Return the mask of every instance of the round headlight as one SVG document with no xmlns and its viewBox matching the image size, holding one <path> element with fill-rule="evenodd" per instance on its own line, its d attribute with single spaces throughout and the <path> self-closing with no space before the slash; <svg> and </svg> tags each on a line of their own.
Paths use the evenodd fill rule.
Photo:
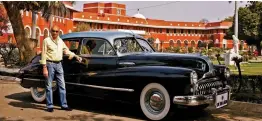
<svg viewBox="0 0 262 121">
<path fill-rule="evenodd" d="M 191 84 L 196 84 L 198 80 L 198 76 L 196 72 L 194 71 L 192 72 L 191 72 L 190 76 Z"/>
<path fill-rule="evenodd" d="M 225 78 L 229 78 L 230 76 L 230 70 L 227 68 L 225 68 L 224 73 Z"/>
</svg>

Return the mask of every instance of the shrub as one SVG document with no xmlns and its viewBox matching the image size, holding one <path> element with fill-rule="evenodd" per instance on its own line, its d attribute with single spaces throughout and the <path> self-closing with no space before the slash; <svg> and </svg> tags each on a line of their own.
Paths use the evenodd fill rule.
<svg viewBox="0 0 262 121">
<path fill-rule="evenodd" d="M 0 54 L 2 59 L 3 59 L 5 66 L 6 68 L 8 64 L 11 64 L 11 67 L 14 63 L 15 65 L 18 61 L 19 63 L 19 51 L 14 44 L 7 43 L 4 43 L 0 44 Z"/>
<path fill-rule="evenodd" d="M 193 53 L 193 47 L 188 47 L 188 51 L 189 53 Z"/>
</svg>

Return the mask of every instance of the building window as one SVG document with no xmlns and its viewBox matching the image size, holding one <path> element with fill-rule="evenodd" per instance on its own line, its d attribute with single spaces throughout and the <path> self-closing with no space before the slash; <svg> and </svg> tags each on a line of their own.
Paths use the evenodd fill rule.
<svg viewBox="0 0 262 121">
<path fill-rule="evenodd" d="M 179 40 L 177 40 L 177 46 L 180 47 L 181 47 L 181 41 Z"/>
<path fill-rule="evenodd" d="M 117 9 L 117 15 L 120 15 L 121 13 L 121 9 Z"/>
<path fill-rule="evenodd" d="M 195 47 L 195 41 L 191 41 L 191 47 Z"/>
<path fill-rule="evenodd" d="M 59 36 L 61 36 L 63 34 L 61 30 L 59 32 Z"/>
<path fill-rule="evenodd" d="M 166 29 L 166 33 L 169 33 L 169 29 Z"/>
<path fill-rule="evenodd" d="M 181 31 L 182 35 L 184 32 L 183 28 Z"/>
<path fill-rule="evenodd" d="M 44 39 L 48 37 L 48 30 L 46 28 L 44 31 Z"/>
<path fill-rule="evenodd" d="M 169 42 L 170 47 L 174 47 L 174 42 L 175 41 L 171 40 Z"/>
</svg>

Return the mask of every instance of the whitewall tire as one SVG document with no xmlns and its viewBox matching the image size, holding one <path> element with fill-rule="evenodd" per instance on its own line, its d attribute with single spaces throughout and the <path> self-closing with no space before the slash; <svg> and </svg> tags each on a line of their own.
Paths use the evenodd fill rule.
<svg viewBox="0 0 262 121">
<path fill-rule="evenodd" d="M 39 103 L 44 101 L 46 98 L 46 92 L 44 88 L 32 87 L 30 89 L 32 98 L 37 102 L 39 102 Z"/>
<path fill-rule="evenodd" d="M 155 83 L 151 83 L 147 85 L 146 85 L 142 91 L 140 97 L 140 106 L 145 116 L 151 120 L 159 120 L 163 119 L 168 115 L 170 108 L 170 99 L 169 95 L 167 91 L 161 84 Z"/>
</svg>

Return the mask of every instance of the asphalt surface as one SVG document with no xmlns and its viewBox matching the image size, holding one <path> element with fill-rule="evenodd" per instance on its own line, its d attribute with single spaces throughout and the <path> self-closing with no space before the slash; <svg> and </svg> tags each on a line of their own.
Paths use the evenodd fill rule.
<svg viewBox="0 0 262 121">
<path fill-rule="evenodd" d="M 18 81 L 12 81 L 0 80 L 0 121 L 40 121 L 45 120 L 56 121 L 60 120 L 81 121 L 128 121 L 147 120 L 140 109 L 139 105 L 135 105 L 127 104 L 116 102 L 110 102 L 103 100 L 86 98 L 75 96 L 67 96 L 69 106 L 73 108 L 73 111 L 69 112 L 61 110 L 59 106 L 59 101 L 55 100 L 55 109 L 53 113 L 46 112 L 45 110 L 46 108 L 44 103 L 36 103 L 31 97 L 29 90 L 21 87 L 18 83 Z M 172 112 L 166 120 L 175 121 L 173 120 L 184 121 L 262 121 L 262 109 L 257 107 L 262 106 L 258 105 L 238 103 L 235 103 L 222 109 L 215 109 L 210 107 L 203 111 L 198 111 L 198 112 L 186 110 L 180 110 Z"/>
</svg>

